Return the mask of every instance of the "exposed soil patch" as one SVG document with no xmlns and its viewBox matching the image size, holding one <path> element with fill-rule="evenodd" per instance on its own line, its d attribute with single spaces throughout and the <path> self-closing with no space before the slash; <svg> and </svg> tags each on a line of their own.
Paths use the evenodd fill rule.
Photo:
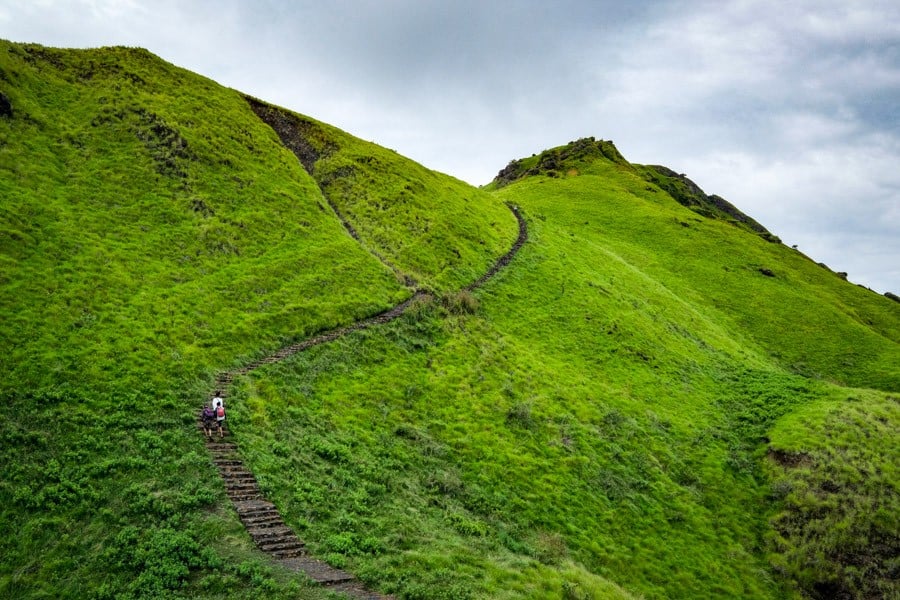
<svg viewBox="0 0 900 600">
<path fill-rule="evenodd" d="M 276 133 L 286 147 L 294 153 L 308 172 L 312 175 L 317 161 L 335 152 L 337 148 L 333 143 L 325 140 L 319 131 L 319 127 L 312 120 L 304 119 L 254 98 L 248 96 L 246 99 L 252 109 L 262 121 L 269 125 Z"/>
<path fill-rule="evenodd" d="M 783 467 L 787 468 L 806 467 L 813 466 L 815 463 L 811 456 L 803 452 L 796 452 L 770 448 L 767 453 L 770 458 Z"/>
</svg>

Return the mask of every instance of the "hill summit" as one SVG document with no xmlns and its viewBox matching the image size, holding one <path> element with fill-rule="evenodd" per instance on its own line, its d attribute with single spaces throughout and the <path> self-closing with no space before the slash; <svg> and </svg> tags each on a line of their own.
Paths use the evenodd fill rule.
<svg viewBox="0 0 900 600">
<path fill-rule="evenodd" d="M 723 198 L 716 195 L 708 195 L 695 183 L 685 176 L 661 165 L 634 165 L 625 160 L 612 141 L 600 140 L 590 137 L 577 140 L 560 147 L 546 150 L 530 158 L 513 160 L 499 172 L 492 183 L 496 187 L 502 187 L 522 178 L 537 175 L 556 177 L 575 174 L 595 160 L 605 160 L 632 171 L 666 192 L 679 203 L 702 215 L 730 222 L 759 234 L 765 239 L 775 242 L 781 241 L 760 224 Z"/>
</svg>

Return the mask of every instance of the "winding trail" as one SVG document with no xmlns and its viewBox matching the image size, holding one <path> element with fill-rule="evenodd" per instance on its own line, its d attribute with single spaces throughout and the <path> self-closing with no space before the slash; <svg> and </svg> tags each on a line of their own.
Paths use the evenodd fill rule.
<svg viewBox="0 0 900 600">
<path fill-rule="evenodd" d="M 254 476 L 241 459 L 237 443 L 214 437 L 206 440 L 206 446 L 225 484 L 227 495 L 232 502 L 242 523 L 258 548 L 267 554 L 276 562 L 291 570 L 303 573 L 312 580 L 336 592 L 341 592 L 353 598 L 368 600 L 388 600 L 392 597 L 369 590 L 350 573 L 331 566 L 308 555 L 304 543 L 284 521 L 276 506 L 264 497 Z M 399 317 L 415 302 L 431 298 L 429 293 L 416 289 L 408 299 L 384 312 L 344 327 L 327 331 L 297 343 L 286 346 L 262 358 L 235 369 L 221 373 L 215 378 L 215 389 L 225 399 L 235 378 L 245 375 L 257 369 L 280 361 L 312 347 L 329 342 L 356 331 L 387 323 Z M 528 238 L 527 225 L 517 206 L 508 205 L 518 222 L 518 236 L 510 250 L 496 261 L 494 265 L 478 279 L 462 289 L 474 292 L 509 264 Z M 294 138 L 293 148 L 276 128 L 285 143 L 295 154 L 307 170 L 311 170 L 315 160 L 302 145 L 298 146 Z M 354 229 L 329 201 L 333 209 L 351 236 L 359 240 Z M 270 113 L 264 121 L 276 118 L 287 119 L 286 115 L 275 109 L 277 114 Z M 273 108 L 255 101 L 250 101 L 258 115 L 262 111 L 259 107 Z M 395 267 L 373 252 L 380 259 L 396 272 Z M 284 121 L 277 124 L 283 131 Z M 198 427 L 203 435 L 202 426 L 198 421 Z"/>
</svg>

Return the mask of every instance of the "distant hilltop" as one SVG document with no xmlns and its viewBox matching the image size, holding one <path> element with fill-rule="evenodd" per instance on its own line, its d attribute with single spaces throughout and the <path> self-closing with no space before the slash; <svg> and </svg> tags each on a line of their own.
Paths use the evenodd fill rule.
<svg viewBox="0 0 900 600">
<path fill-rule="evenodd" d="M 758 234 L 769 241 L 777 243 L 782 241 L 758 222 L 718 195 L 708 195 L 692 180 L 664 166 L 632 164 L 625 159 L 611 140 L 597 140 L 592 136 L 570 142 L 566 145 L 550 149 L 528 158 L 514 160 L 501 170 L 492 182 L 493 187 L 499 188 L 526 177 L 540 175 L 551 177 L 562 177 L 576 175 L 590 162 L 598 159 L 606 160 L 633 171 L 645 180 L 670 194 L 677 202 L 703 216 L 726 221 Z"/>
</svg>

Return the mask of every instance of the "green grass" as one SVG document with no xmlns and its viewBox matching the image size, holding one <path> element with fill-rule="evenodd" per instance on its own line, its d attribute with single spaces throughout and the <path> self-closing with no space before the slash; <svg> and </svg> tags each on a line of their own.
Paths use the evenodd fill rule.
<svg viewBox="0 0 900 600">
<path fill-rule="evenodd" d="M 143 50 L 123 48 L 67 51 L 1 42 L 0 88 L 13 104 L 13 118 L 0 119 L 0 311 L 0 397 L 0 433 L 5 467 L 0 487 L 0 536 L 4 541 L 0 595 L 68 597 L 171 594 L 219 596 L 295 593 L 297 576 L 279 583 L 239 527 L 193 425 L 196 408 L 209 391 L 215 374 L 299 339 L 379 313 L 411 295 L 394 273 L 348 235 L 313 180 L 271 130 L 257 118 L 241 94 L 159 60 Z M 471 207 L 464 222 L 471 235 L 482 237 L 480 224 L 497 209 Z M 430 175 L 422 193 L 440 197 L 439 187 L 461 185 L 447 176 Z M 488 252 L 454 263 L 464 272 L 495 258 Z M 484 225 L 483 238 L 499 238 L 497 227 Z M 438 258 L 432 262 L 437 274 L 448 268 Z M 367 144 L 345 135 L 344 144 Z M 447 236 L 446 250 L 453 249 L 455 235 Z"/>
<path fill-rule="evenodd" d="M 195 428 L 195 412 L 216 376 L 293 341 L 379 313 L 411 295 L 409 280 L 435 293 L 389 324 L 360 331 L 240 377 L 230 398 L 229 425 L 264 491 L 318 556 L 397 598 L 796 598 L 839 593 L 895 597 L 898 524 L 896 442 L 900 385 L 900 313 L 895 302 L 848 283 L 798 253 L 730 223 L 693 212 L 648 181 L 607 142 L 585 141 L 511 164 L 504 182 L 478 190 L 309 118 L 292 115 L 318 154 L 310 174 L 251 109 L 242 95 L 134 49 L 63 51 L 1 42 L 0 89 L 13 102 L 13 119 L 0 119 L 0 340 L 0 597 L 223 597 L 327 598 L 327 593 L 268 563 L 239 524 Z M 461 292 L 513 244 L 517 226 L 504 202 L 520 206 L 529 223 L 529 241 L 508 267 L 476 292 Z M 359 233 L 360 242 L 349 236 L 329 201 Z"/>
<path fill-rule="evenodd" d="M 259 103 L 260 114 L 288 124 L 281 133 L 288 138 L 287 145 L 297 147 L 308 169 L 319 184 L 328 200 L 356 231 L 362 245 L 383 260 L 414 286 L 440 293 L 453 291 L 473 282 L 493 264 L 493 257 L 503 254 L 516 234 L 516 223 L 507 209 L 484 192 L 460 181 L 432 171 L 389 150 L 370 143 L 365 143 L 331 126 L 279 108 Z"/>
<path fill-rule="evenodd" d="M 896 452 L 897 424 L 900 419 L 900 401 L 897 397 L 864 390 L 851 390 L 849 395 L 837 393 L 830 399 L 785 416 L 774 426 L 768 470 L 773 481 L 773 496 L 779 500 L 779 510 L 771 518 L 770 546 L 771 559 L 777 570 L 805 589 L 813 590 L 821 596 L 897 598 L 899 593 L 896 574 L 900 568 L 900 461 Z"/>
</svg>

